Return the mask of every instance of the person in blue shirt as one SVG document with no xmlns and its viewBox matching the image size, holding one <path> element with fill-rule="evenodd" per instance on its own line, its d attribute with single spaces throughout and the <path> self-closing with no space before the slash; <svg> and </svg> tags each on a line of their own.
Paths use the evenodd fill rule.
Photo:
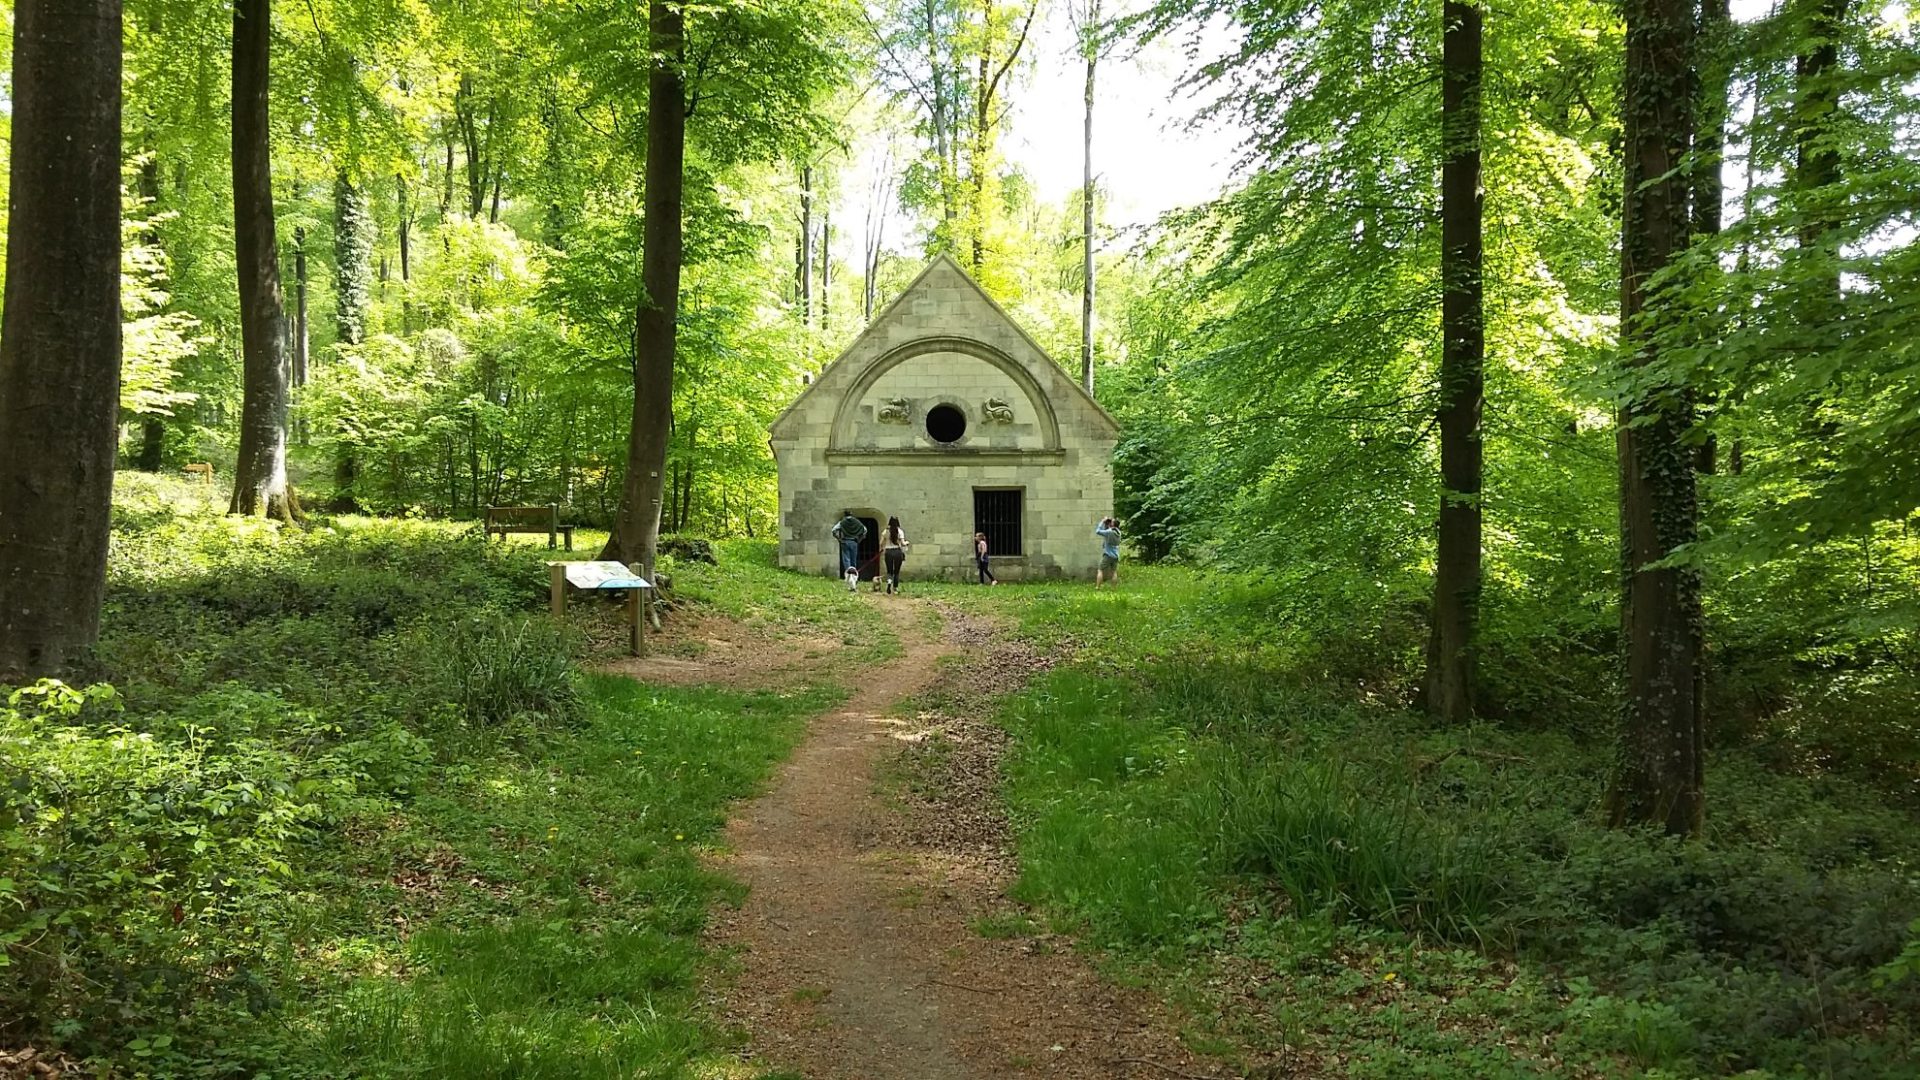
<svg viewBox="0 0 1920 1080">
<path fill-rule="evenodd" d="M 1117 587 L 1118 581 L 1119 547 L 1121 539 L 1121 533 L 1116 519 L 1110 516 L 1102 519 L 1093 531 L 1102 543 L 1102 553 L 1099 568 L 1096 572 L 1096 587 L 1103 583 L 1103 579 Z"/>
</svg>

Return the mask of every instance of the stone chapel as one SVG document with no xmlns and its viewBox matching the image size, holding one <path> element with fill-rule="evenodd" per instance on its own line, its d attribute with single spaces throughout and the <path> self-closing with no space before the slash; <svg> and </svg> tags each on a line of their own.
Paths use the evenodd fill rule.
<svg viewBox="0 0 1920 1080">
<path fill-rule="evenodd" d="M 830 529 L 848 509 L 870 526 L 862 551 L 862 578 L 875 572 L 879 527 L 896 514 L 912 545 L 906 578 L 971 578 L 973 533 L 987 534 L 994 573 L 1004 580 L 1093 577 L 1101 549 L 1092 529 L 1112 508 L 1112 455 L 1120 433 L 1116 422 L 951 259 L 941 255 L 770 425 L 770 442 L 778 470 L 781 566 L 836 575 L 839 551 Z"/>
</svg>

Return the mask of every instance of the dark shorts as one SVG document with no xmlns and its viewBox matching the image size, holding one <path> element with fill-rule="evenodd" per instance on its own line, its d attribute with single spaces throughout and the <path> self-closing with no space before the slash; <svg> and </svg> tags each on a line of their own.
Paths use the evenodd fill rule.
<svg viewBox="0 0 1920 1080">
<path fill-rule="evenodd" d="M 1101 557 L 1100 567 L 1103 572 L 1108 573 L 1117 573 L 1119 562 L 1119 557 L 1115 555 L 1110 555 L 1103 553 Z"/>
</svg>

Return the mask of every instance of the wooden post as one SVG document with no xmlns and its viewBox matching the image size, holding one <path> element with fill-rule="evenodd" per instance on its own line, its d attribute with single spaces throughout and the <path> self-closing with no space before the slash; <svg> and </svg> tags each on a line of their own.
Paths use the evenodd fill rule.
<svg viewBox="0 0 1920 1080">
<path fill-rule="evenodd" d="M 636 657 L 645 657 L 646 649 L 642 617 L 642 595 L 645 590 L 636 588 L 629 590 L 628 601 L 628 612 L 631 638 L 630 649 L 632 655 Z"/>
<path fill-rule="evenodd" d="M 550 577 L 550 612 L 557 619 L 563 618 L 566 610 L 566 592 L 565 563 L 556 561 L 549 563 Z"/>
<path fill-rule="evenodd" d="M 547 520 L 549 528 L 549 549 L 553 550 L 557 545 L 558 505 L 549 503 L 547 507 Z"/>
</svg>

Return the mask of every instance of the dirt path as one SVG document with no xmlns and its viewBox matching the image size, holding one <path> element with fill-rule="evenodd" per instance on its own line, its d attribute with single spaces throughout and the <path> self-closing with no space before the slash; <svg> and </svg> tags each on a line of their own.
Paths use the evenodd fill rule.
<svg viewBox="0 0 1920 1080">
<path fill-rule="evenodd" d="M 906 646 L 903 657 L 858 674 L 853 699 L 816 721 L 767 794 L 742 808 L 726 831 L 730 849 L 720 865 L 752 888 L 742 909 L 721 914 L 711 934 L 716 945 L 736 951 L 740 968 L 718 993 L 728 1017 L 749 1032 L 748 1058 L 758 1066 L 795 1070 L 811 1080 L 969 1080 L 988 1077 L 1206 1077 L 1228 1075 L 1217 1063 L 1197 1060 L 1180 1045 L 1167 1018 L 1146 996 L 1110 987 L 1077 954 L 1047 938 L 984 938 L 975 928 L 981 918 L 1002 910 L 1007 861 L 1002 853 L 948 850 L 966 842 L 928 845 L 911 809 L 876 794 L 876 772 L 923 733 L 919 719 L 900 716 L 901 703 L 944 677 L 942 658 L 969 649 L 967 633 L 930 634 L 924 602 L 876 597 L 876 603 Z"/>
</svg>

